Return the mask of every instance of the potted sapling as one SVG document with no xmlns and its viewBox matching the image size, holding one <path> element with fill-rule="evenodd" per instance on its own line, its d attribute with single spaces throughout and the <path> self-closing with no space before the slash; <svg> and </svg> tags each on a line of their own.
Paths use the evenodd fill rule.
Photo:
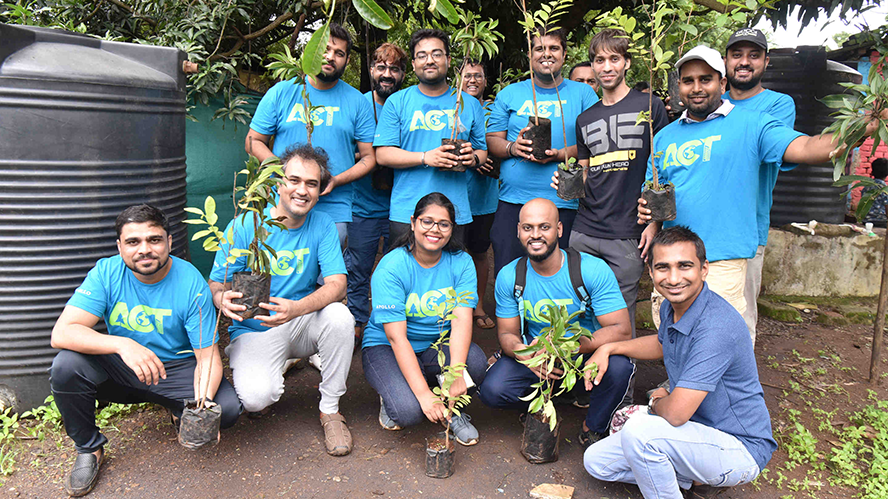
<svg viewBox="0 0 888 499">
<path fill-rule="evenodd" d="M 204 372 L 199 362 L 195 368 L 198 370 L 197 377 L 197 384 L 200 388 L 199 394 L 203 394 L 197 399 L 188 399 L 184 401 L 184 408 L 180 418 L 177 438 L 180 445 L 190 450 L 197 450 L 204 447 L 216 445 L 219 441 L 220 437 L 222 411 L 220 406 L 207 398 L 208 384 L 212 376 L 214 362 L 210 362 L 208 370 Z M 204 310 L 198 305 L 200 324 L 198 345 L 203 345 L 203 330 Z M 216 345 L 218 337 L 218 326 L 221 315 L 221 310 L 217 312 L 212 344 Z M 218 353 L 214 347 L 211 351 L 214 358 Z M 214 213 L 215 202 L 208 211 Z M 208 196 L 209 201 L 214 199 Z"/>
<path fill-rule="evenodd" d="M 530 368 L 539 368 L 544 378 L 532 385 L 533 391 L 521 400 L 529 402 L 528 413 L 524 423 L 521 452 L 528 461 L 535 464 L 557 461 L 558 457 L 560 423 L 552 399 L 573 389 L 577 381 L 583 379 L 585 371 L 591 371 L 592 378 L 597 375 L 597 365 L 593 363 L 583 366 L 583 356 L 577 354 L 581 337 L 592 338 L 592 333 L 575 322 L 570 322 L 581 313 L 581 310 L 569 315 L 565 306 L 556 307 L 552 305 L 547 305 L 547 311 L 542 314 L 550 323 L 529 347 L 514 353 L 523 356 L 534 355 L 519 362 Z M 558 379 L 550 379 L 548 374 L 555 374 Z"/>
<path fill-rule="evenodd" d="M 557 194 L 559 198 L 566 200 L 582 199 L 585 195 L 585 189 L 584 170 L 575 157 L 571 157 L 558 165 L 559 175 L 558 179 Z"/>
<path fill-rule="evenodd" d="M 466 131 L 459 118 L 464 107 L 462 87 L 468 62 L 472 60 L 480 61 L 486 56 L 492 59 L 498 52 L 497 41 L 504 40 L 504 36 L 496 30 L 498 20 L 479 21 L 479 17 L 468 11 L 459 11 L 458 20 L 463 27 L 452 35 L 451 42 L 454 49 L 462 58 L 460 66 L 456 72 L 453 84 L 456 97 L 451 129 L 449 138 L 442 138 L 441 144 L 454 146 L 451 152 L 458 156 L 461 149 L 468 141 L 458 138 L 459 133 Z M 455 172 L 461 172 L 466 171 L 466 166 L 460 163 L 449 170 Z"/>
<path fill-rule="evenodd" d="M 439 386 L 433 387 L 433 393 L 440 399 L 435 402 L 443 404 L 446 418 L 445 431 L 426 439 L 426 475 L 433 478 L 446 478 L 452 475 L 454 460 L 454 438 L 450 433 L 451 416 L 460 416 L 462 410 L 472 399 L 467 393 L 457 396 L 450 395 L 450 388 L 456 380 L 467 375 L 465 363 L 450 365 L 446 363 L 446 356 L 444 352 L 444 347 L 449 347 L 450 331 L 444 329 L 445 323 L 456 318 L 452 311 L 459 305 L 468 305 L 473 292 L 465 291 L 458 294 L 451 288 L 446 291 L 448 297 L 444 302 L 437 305 L 437 312 L 440 338 L 431 346 L 437 351 L 437 360 L 440 371 L 438 378 Z M 467 389 L 472 386 L 467 378 Z"/>
</svg>

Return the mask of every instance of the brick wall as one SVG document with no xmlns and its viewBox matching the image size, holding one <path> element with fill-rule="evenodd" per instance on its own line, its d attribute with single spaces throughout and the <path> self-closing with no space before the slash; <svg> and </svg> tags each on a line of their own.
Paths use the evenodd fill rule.
<svg viewBox="0 0 888 499">
<path fill-rule="evenodd" d="M 872 161 L 878 158 L 888 158 L 888 145 L 881 143 L 876 149 L 874 154 L 872 150 L 873 139 L 869 138 L 863 143 L 859 149 L 859 163 L 854 174 L 865 176 L 870 176 Z M 861 188 L 852 191 L 852 198 L 855 204 L 859 200 Z"/>
</svg>

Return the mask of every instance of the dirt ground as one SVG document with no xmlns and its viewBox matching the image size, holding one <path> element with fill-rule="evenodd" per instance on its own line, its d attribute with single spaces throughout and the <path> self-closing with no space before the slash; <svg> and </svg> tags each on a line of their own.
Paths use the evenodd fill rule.
<svg viewBox="0 0 888 499">
<path fill-rule="evenodd" d="M 582 466 L 582 449 L 576 439 L 583 416 L 582 410 L 567 406 L 558 409 L 563 420 L 559 461 L 551 464 L 529 465 L 519 453 L 522 428 L 517 413 L 491 410 L 476 400 L 467 409 L 482 437 L 479 444 L 472 447 L 457 446 L 455 472 L 450 479 L 434 479 L 424 476 L 424 439 L 439 430 L 430 423 L 396 432 L 383 431 L 377 423 L 379 398 L 364 378 L 359 355 L 354 355 L 347 393 L 340 404 L 354 437 L 355 447 L 350 456 L 336 458 L 325 454 L 317 410 L 319 373 L 310 367 L 288 373 L 285 394 L 269 413 L 258 420 L 242 416 L 235 427 L 224 432 L 217 447 L 192 453 L 178 445 L 165 410 L 143 409 L 118 422 L 116 428 L 105 432 L 110 440 L 98 485 L 90 497 L 176 498 L 180 497 L 323 498 L 333 497 L 522 498 L 538 483 L 562 483 L 576 488 L 574 498 L 641 498 L 637 487 L 599 482 L 587 475 Z M 804 408 L 806 398 L 825 408 L 858 409 L 867 403 L 868 373 L 872 326 L 824 326 L 808 319 L 792 324 L 760 319 L 756 350 L 764 391 L 776 433 L 787 426 L 783 411 L 788 407 Z M 0 489 L 0 496 L 52 498 L 65 496 L 61 484 L 74 457 L 70 440 L 60 434 L 43 442 L 25 441 L 17 458 L 18 468 Z M 769 465 L 768 479 L 724 492 L 721 498 L 854 497 L 855 491 L 827 486 L 815 494 L 789 491 L 785 482 L 778 489 L 775 470 L 780 470 L 787 457 L 781 447 Z M 642 362 L 637 369 L 636 401 L 641 403 L 644 393 L 666 377 L 661 362 Z M 487 353 L 496 349 L 495 331 L 475 329 L 475 340 Z M 802 422 L 814 431 L 818 421 L 809 413 L 803 413 Z M 782 471 L 788 478 L 805 476 L 800 467 L 792 471 Z M 880 400 L 888 399 L 884 385 L 874 388 Z"/>
</svg>

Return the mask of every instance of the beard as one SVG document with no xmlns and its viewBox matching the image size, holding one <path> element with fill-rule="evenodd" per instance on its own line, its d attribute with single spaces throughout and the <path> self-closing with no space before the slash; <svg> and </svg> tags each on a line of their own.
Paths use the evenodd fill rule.
<svg viewBox="0 0 888 499">
<path fill-rule="evenodd" d="M 417 78 L 421 83 L 431 86 L 434 86 L 446 81 L 447 75 L 447 71 L 445 70 L 441 72 L 437 78 L 426 78 L 424 75 L 424 71 L 416 74 Z"/>
<path fill-rule="evenodd" d="M 722 99 L 720 95 L 716 95 L 700 106 L 692 105 L 689 101 L 687 104 L 687 108 L 688 112 L 696 117 L 704 119 L 717 109 L 720 107 Z"/>
<path fill-rule="evenodd" d="M 345 65 L 343 67 L 335 69 L 331 74 L 327 75 L 322 71 L 316 75 L 316 78 L 321 81 L 327 83 L 333 83 L 340 79 L 343 74 L 345 70 Z"/>
<path fill-rule="evenodd" d="M 144 271 L 139 268 L 136 261 L 134 261 L 130 264 L 131 263 L 124 262 L 127 267 L 132 271 L 137 274 L 146 276 L 150 276 L 156 274 L 164 269 L 171 259 L 168 253 L 165 259 L 162 260 L 158 259 L 157 267 L 153 270 L 149 271 Z M 146 255 L 149 256 L 155 256 L 153 255 Z"/>
<path fill-rule="evenodd" d="M 749 90 L 755 87 L 760 83 L 763 76 L 763 72 L 757 75 L 753 70 L 752 77 L 747 81 L 742 81 L 736 80 L 734 76 L 728 76 L 728 80 L 731 88 L 735 88 L 739 90 L 744 91 Z M 735 68 L 735 75 L 737 68 Z M 753 69 L 749 68 L 751 70 Z"/>
<path fill-rule="evenodd" d="M 403 79 L 399 80 L 392 78 L 381 77 L 377 80 L 372 82 L 372 89 L 376 94 L 380 98 L 384 100 L 399 90 L 402 85 Z M 387 88 L 381 86 L 381 82 L 390 82 L 394 84 L 391 87 Z"/>
<path fill-rule="evenodd" d="M 544 261 L 552 255 L 558 247 L 557 244 L 550 244 L 545 241 L 539 240 L 529 240 L 528 243 L 541 241 L 547 244 L 546 251 L 542 254 L 532 254 L 528 253 L 528 257 L 532 260 L 538 262 Z"/>
</svg>

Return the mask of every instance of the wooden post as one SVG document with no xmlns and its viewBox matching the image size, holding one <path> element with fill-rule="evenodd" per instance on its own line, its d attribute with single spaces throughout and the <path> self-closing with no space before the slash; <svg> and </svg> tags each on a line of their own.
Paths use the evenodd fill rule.
<svg viewBox="0 0 888 499">
<path fill-rule="evenodd" d="M 873 335 L 871 362 L 869 377 L 869 382 L 875 385 L 878 381 L 879 362 L 883 343 L 883 331 L 885 324 L 886 305 L 888 307 L 888 231 L 886 231 L 885 239 L 883 249 L 883 267 L 877 311 Z M 886 214 L 888 214 L 888 206 L 886 206 Z"/>
</svg>

